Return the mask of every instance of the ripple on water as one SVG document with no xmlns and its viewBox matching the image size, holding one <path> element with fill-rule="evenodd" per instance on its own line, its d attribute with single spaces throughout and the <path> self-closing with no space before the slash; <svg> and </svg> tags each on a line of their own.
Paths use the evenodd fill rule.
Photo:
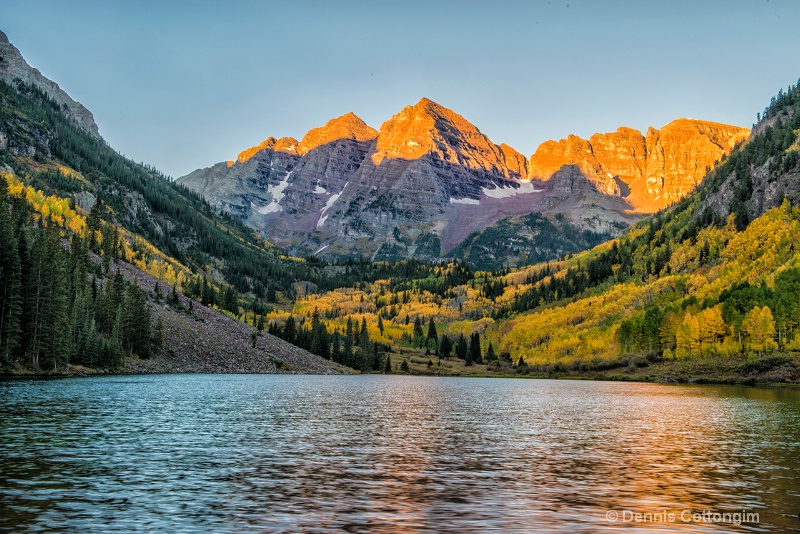
<svg viewBox="0 0 800 534">
<path fill-rule="evenodd" d="M 619 525 L 606 522 L 606 512 L 752 511 L 761 514 L 759 525 L 673 523 L 657 527 L 686 531 L 786 530 L 799 528 L 800 393 L 725 387 L 555 381 L 365 376 L 163 375 L 155 376 L 0 382 L 0 493 L 2 529 L 139 531 L 156 530 L 398 530 L 544 530 L 591 531 Z M 624 527 L 649 527 L 628 522 Z"/>
</svg>

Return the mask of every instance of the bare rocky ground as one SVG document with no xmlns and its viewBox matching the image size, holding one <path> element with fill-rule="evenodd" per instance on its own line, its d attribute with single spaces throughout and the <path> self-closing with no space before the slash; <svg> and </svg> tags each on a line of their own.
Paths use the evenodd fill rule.
<svg viewBox="0 0 800 534">
<path fill-rule="evenodd" d="M 336 374 L 353 372 L 352 370 L 317 356 L 264 332 L 256 336 L 256 346 L 252 347 L 252 334 L 258 332 L 255 328 L 196 301 L 190 299 L 179 293 L 181 311 L 161 303 L 152 303 L 154 325 L 160 316 L 163 323 L 164 338 L 161 352 L 149 359 L 128 359 L 122 372 L 127 373 L 287 373 Z M 152 294 L 156 281 L 153 277 L 124 262 L 112 265 L 112 271 L 118 267 L 126 280 L 135 281 L 139 286 Z M 166 296 L 172 288 L 160 286 L 160 291 Z"/>
</svg>

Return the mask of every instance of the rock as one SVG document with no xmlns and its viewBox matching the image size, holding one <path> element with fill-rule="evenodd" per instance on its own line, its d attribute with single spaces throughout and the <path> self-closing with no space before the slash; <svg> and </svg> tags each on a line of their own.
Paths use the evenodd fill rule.
<svg viewBox="0 0 800 534">
<path fill-rule="evenodd" d="M 76 124 L 96 138 L 101 139 L 98 128 L 91 112 L 78 102 L 74 100 L 55 83 L 42 75 L 39 70 L 28 65 L 17 48 L 10 43 L 6 35 L 1 30 L 0 33 L 0 79 L 12 86 L 17 78 L 28 84 L 36 85 L 60 105 L 66 108 L 67 115 L 74 120 Z"/>
<path fill-rule="evenodd" d="M 305 155 L 311 150 L 341 139 L 350 139 L 359 142 L 367 142 L 371 141 L 377 137 L 378 132 L 370 127 L 354 114 L 351 112 L 339 117 L 328 121 L 324 126 L 310 130 L 304 137 L 297 148 L 297 152 L 301 155 Z"/>
<path fill-rule="evenodd" d="M 724 154 L 730 153 L 735 145 L 747 139 L 749 129 L 692 119 L 679 119 L 669 123 L 660 130 L 650 127 L 645 137 L 639 131 L 622 126 L 614 133 L 594 134 L 588 141 L 573 135 L 559 141 L 548 141 L 542 144 L 530 158 L 528 173 L 530 177 L 548 182 L 564 165 L 575 165 L 603 194 L 623 197 L 634 210 L 643 213 L 651 213 L 679 200 L 693 189 Z"/>
<path fill-rule="evenodd" d="M 426 259 L 441 258 L 473 232 L 481 232 L 504 218 L 536 212 L 563 213 L 579 228 L 616 233 L 644 214 L 661 208 L 688 193 L 708 168 L 749 133 L 746 129 L 687 119 L 672 122 L 660 130 L 650 129 L 647 134 L 625 127 L 585 140 L 576 136 L 543 143 L 529 160 L 506 144 L 497 145 L 462 116 L 426 98 L 399 112 L 375 130 L 351 113 L 328 121 L 324 126 L 310 130 L 299 143 L 292 138 L 271 138 L 241 153 L 235 162 L 221 163 L 180 178 L 179 182 L 207 198 L 216 208 L 231 213 L 275 243 L 295 254 L 316 254 L 332 256 L 368 256 L 374 259 L 397 259 L 414 256 Z"/>
</svg>

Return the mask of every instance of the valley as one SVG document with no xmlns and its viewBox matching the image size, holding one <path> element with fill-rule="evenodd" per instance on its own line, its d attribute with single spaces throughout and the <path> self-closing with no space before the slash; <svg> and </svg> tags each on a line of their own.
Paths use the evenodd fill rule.
<svg viewBox="0 0 800 534">
<path fill-rule="evenodd" d="M 653 380 L 793 383 L 799 381 L 797 357 L 798 243 L 798 88 L 778 92 L 753 130 L 682 118 L 645 134 L 632 129 L 544 143 L 529 159 L 505 144 L 496 145 L 463 117 L 427 99 L 407 107 L 375 131 L 351 112 L 307 133 L 302 140 L 270 138 L 228 161 L 173 182 L 151 167 L 124 159 L 102 140 L 85 109 L 52 84 L 43 83 L 6 40 L 3 58 L 16 57 L 13 69 L 5 69 L 0 98 L 3 178 L 2 241 L 3 325 L 0 331 L 4 373 L 121 372 L 380 372 L 443 375 L 547 376 Z"/>
</svg>

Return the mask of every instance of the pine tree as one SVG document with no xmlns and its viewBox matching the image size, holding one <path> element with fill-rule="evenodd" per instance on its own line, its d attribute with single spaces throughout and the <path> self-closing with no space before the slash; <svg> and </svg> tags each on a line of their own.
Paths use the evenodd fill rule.
<svg viewBox="0 0 800 534">
<path fill-rule="evenodd" d="M 340 336 L 338 332 L 334 332 L 331 338 L 331 345 L 330 350 L 331 356 L 331 360 L 337 363 L 343 363 L 342 360 L 341 350 L 340 343 Z"/>
<path fill-rule="evenodd" d="M 295 343 L 297 335 L 296 328 L 296 323 L 294 317 L 290 314 L 285 323 L 283 331 L 281 337 L 290 343 Z"/>
<path fill-rule="evenodd" d="M 311 352 L 327 359 L 330 357 L 329 350 L 329 336 L 326 328 L 322 323 L 317 312 L 316 308 L 312 316 L 310 351 Z"/>
<path fill-rule="evenodd" d="M 480 341 L 480 336 L 476 331 L 470 336 L 469 353 L 469 357 L 468 361 L 478 364 L 482 363 L 482 353 Z"/>
<path fill-rule="evenodd" d="M 463 334 L 459 334 L 459 336 L 456 345 L 456 356 L 463 360 L 467 360 L 469 354 L 469 350 L 467 341 Z"/>
<path fill-rule="evenodd" d="M 354 345 L 355 343 L 352 319 L 348 316 L 347 320 L 344 340 L 344 344 L 342 352 L 342 363 L 347 366 L 352 367 L 354 360 Z"/>
<path fill-rule="evenodd" d="M 427 340 L 432 340 L 437 343 L 438 337 L 436 328 L 433 317 L 431 317 L 429 323 L 427 333 Z"/>
<path fill-rule="evenodd" d="M 449 358 L 452 351 L 452 342 L 449 336 L 443 334 L 441 337 L 441 341 L 439 347 L 439 358 Z"/>
<path fill-rule="evenodd" d="M 413 325 L 413 334 L 415 346 L 422 347 L 425 341 L 425 337 L 421 321 L 419 316 L 416 316 Z"/>
<path fill-rule="evenodd" d="M 486 358 L 487 362 L 493 361 L 497 360 L 497 356 L 496 356 L 492 343 L 490 342 L 487 349 L 486 354 Z"/>
<path fill-rule="evenodd" d="M 151 338 L 151 315 L 144 291 L 132 283 L 126 290 L 122 308 L 122 342 L 127 354 L 135 354 L 143 358 L 149 358 L 151 348 L 150 344 Z"/>
<path fill-rule="evenodd" d="M 173 285 L 170 293 L 166 300 L 167 304 L 173 307 L 180 307 L 180 302 L 179 297 L 177 293 L 176 285 Z"/>
<path fill-rule="evenodd" d="M 0 359 L 8 364 L 19 346 L 22 333 L 22 313 L 23 295 L 22 266 L 19 253 L 19 242 L 14 233 L 11 219 L 7 206 L 8 201 L 6 180 L 0 176 L 0 252 L 0 317 Z"/>
</svg>

